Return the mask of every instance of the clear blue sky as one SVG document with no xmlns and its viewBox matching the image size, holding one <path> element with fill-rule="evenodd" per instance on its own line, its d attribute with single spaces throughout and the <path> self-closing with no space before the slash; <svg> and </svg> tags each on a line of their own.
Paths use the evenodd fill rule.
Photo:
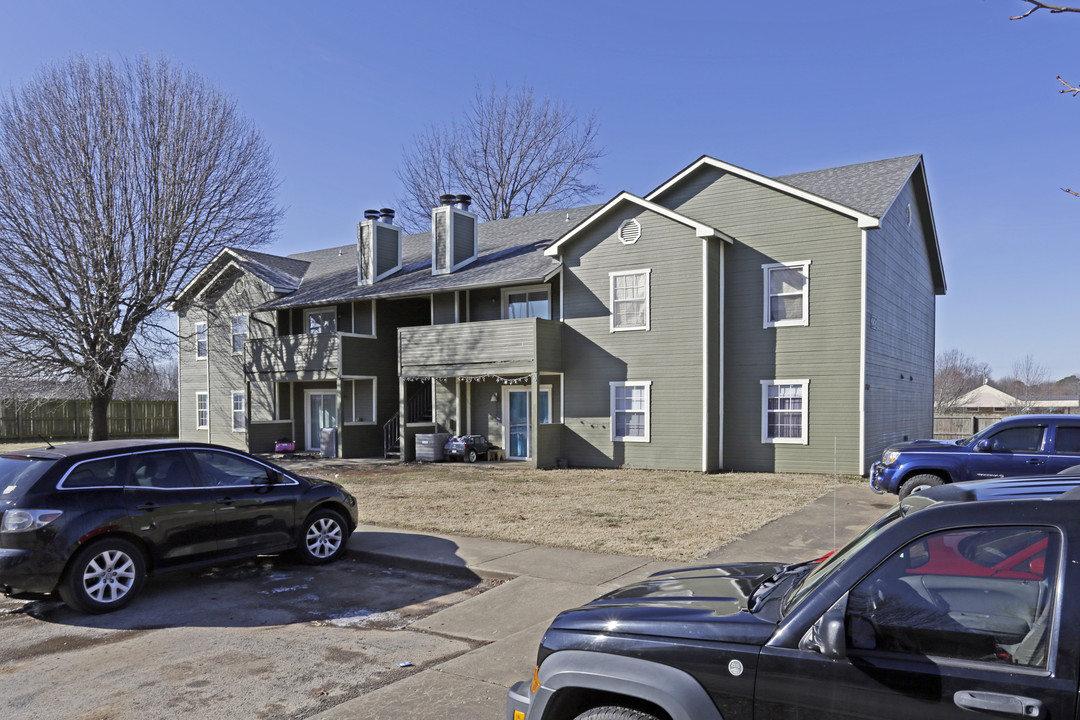
<svg viewBox="0 0 1080 720">
<path fill-rule="evenodd" d="M 1080 283 L 1079 200 L 1058 188 L 1080 189 L 1076 146 L 1080 99 L 1059 94 L 1056 74 L 1080 84 L 1080 14 L 1038 13 L 1022 22 L 1007 19 L 1029 7 L 1018 0 L 778 1 L 636 2 L 405 2 L 203 2 L 33 2 L 0 0 L 0 87 L 19 86 L 43 64 L 78 52 L 94 56 L 167 55 L 232 95 L 272 144 L 282 182 L 279 201 L 288 214 L 271 251 L 284 254 L 351 242 L 364 208 L 392 206 L 401 192 L 394 171 L 414 134 L 461 111 L 477 83 L 531 83 L 536 90 L 598 117 L 605 154 L 596 177 L 603 201 L 622 190 L 643 195 L 704 153 L 769 176 L 916 153 L 924 153 L 949 290 L 938 302 L 937 350 L 958 348 L 1004 376 L 1029 353 L 1057 378 L 1080 371 L 1080 334 L 1074 309 Z"/>
</svg>

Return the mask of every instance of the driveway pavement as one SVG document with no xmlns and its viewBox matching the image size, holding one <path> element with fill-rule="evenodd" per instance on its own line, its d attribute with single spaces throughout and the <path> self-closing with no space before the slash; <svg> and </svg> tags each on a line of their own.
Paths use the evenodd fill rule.
<svg viewBox="0 0 1080 720">
<path fill-rule="evenodd" d="M 349 550 L 363 559 L 393 567 L 475 575 L 504 582 L 497 587 L 411 624 L 412 629 L 483 645 L 443 663 L 430 666 L 400 680 L 367 693 L 315 716 L 321 720 L 365 720 L 438 717 L 450 720 L 503 720 L 506 691 L 513 683 L 531 676 L 539 641 L 552 618 L 561 610 L 587 602 L 611 589 L 679 564 L 654 562 L 648 559 L 564 550 L 474 538 L 420 534 L 362 525 L 350 540 Z M 775 560 L 791 562 L 817 557 L 845 543 L 894 504 L 894 496 L 878 496 L 863 485 L 842 487 L 799 510 L 714 551 L 693 564 L 746 560 Z"/>
</svg>

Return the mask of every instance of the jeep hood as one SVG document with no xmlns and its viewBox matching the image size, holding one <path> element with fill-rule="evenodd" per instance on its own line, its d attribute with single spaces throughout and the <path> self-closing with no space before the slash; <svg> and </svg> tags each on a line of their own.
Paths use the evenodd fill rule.
<svg viewBox="0 0 1080 720">
<path fill-rule="evenodd" d="M 747 612 L 747 601 L 757 586 L 785 567 L 783 563 L 746 563 L 733 565 L 699 567 L 653 575 L 645 580 L 612 591 L 585 606 L 562 612 L 552 624 L 550 629 L 697 639 L 761 645 L 771 636 L 776 626 L 775 620 Z"/>
</svg>

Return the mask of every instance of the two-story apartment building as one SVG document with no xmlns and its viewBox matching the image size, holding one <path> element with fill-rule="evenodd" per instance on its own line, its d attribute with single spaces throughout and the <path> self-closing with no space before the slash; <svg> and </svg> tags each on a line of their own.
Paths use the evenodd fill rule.
<svg viewBox="0 0 1080 720">
<path fill-rule="evenodd" d="M 180 435 L 263 452 L 287 437 L 301 449 L 318 449 L 325 428 L 333 428 L 336 452 L 344 456 L 412 455 L 416 433 L 482 434 L 513 458 L 541 466 L 645 467 L 669 469 L 863 473 L 888 443 L 932 434 L 935 297 L 946 290 L 923 161 L 918 155 L 771 178 L 705 156 L 642 197 L 622 192 L 605 204 L 480 224 L 463 196 L 444 196 L 427 233 L 404 235 L 389 210 L 367 212 L 358 226 L 356 243 L 283 257 L 238 250 L 223 251 L 179 296 Z"/>
</svg>

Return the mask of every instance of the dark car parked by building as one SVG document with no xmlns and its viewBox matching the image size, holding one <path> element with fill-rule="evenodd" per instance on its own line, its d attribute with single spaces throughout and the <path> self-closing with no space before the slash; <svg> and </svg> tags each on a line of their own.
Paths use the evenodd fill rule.
<svg viewBox="0 0 1080 720">
<path fill-rule="evenodd" d="M 519 682 L 507 693 L 506 720 L 734 720 L 754 718 L 1075 718 L 1080 678 L 1080 478 L 1044 477 L 971 482 L 929 489 L 907 497 L 838 552 L 822 560 L 787 565 L 761 562 L 692 568 L 660 573 L 558 615 L 542 638 L 532 680 Z"/>
<path fill-rule="evenodd" d="M 336 484 L 297 476 L 271 463 L 236 450 L 207 444 L 145 441 L 108 441 L 51 446 L 0 456 L 0 586 L 5 592 L 58 593 L 68 605 L 86 612 L 108 612 L 125 606 L 140 591 L 147 574 L 256 555 L 292 551 L 305 563 L 320 564 L 339 558 L 357 522 L 356 500 Z"/>
<path fill-rule="evenodd" d="M 923 440 L 893 445 L 885 449 L 880 461 L 872 465 L 869 484 L 877 493 L 897 493 L 902 498 L 918 489 L 955 482 L 1027 475 L 1054 474 L 1080 463 L 1080 415 L 1022 415 L 1003 419 L 971 437 L 950 442 Z"/>
</svg>

